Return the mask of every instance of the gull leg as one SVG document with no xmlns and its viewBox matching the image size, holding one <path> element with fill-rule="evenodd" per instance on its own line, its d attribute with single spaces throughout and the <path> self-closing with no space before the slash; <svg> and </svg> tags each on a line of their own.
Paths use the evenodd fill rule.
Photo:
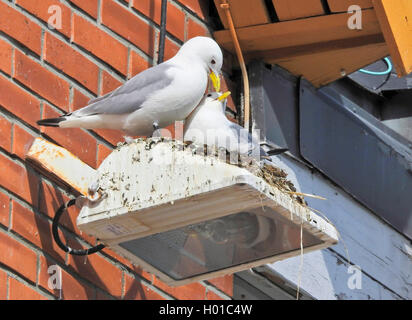
<svg viewBox="0 0 412 320">
<path fill-rule="evenodd" d="M 124 136 L 125 141 L 127 144 L 131 144 L 134 140 L 132 137 L 128 136 Z"/>
<path fill-rule="evenodd" d="M 153 127 L 154 131 L 153 132 L 152 137 L 161 137 L 161 135 L 159 125 L 157 121 L 155 122 L 153 122 Z"/>
<path fill-rule="evenodd" d="M 92 202 L 100 201 L 101 200 L 106 198 L 107 197 L 107 193 L 101 188 L 100 183 L 98 180 L 92 183 L 88 188 L 88 193 L 87 197 L 79 197 L 78 200 L 78 205 L 80 205 L 84 204 L 84 201 L 88 200 Z"/>
<path fill-rule="evenodd" d="M 88 198 L 93 201 L 100 188 L 100 184 L 98 180 L 96 181 L 94 181 L 88 188 Z"/>
<path fill-rule="evenodd" d="M 93 194 L 97 192 L 100 187 L 99 182 L 97 179 L 96 181 L 95 181 L 89 186 L 88 190 L 90 194 Z"/>
</svg>

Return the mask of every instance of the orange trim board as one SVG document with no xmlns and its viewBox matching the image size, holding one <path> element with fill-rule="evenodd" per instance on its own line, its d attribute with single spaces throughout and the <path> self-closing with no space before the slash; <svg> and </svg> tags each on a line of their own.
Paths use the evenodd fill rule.
<svg viewBox="0 0 412 320">
<path fill-rule="evenodd" d="M 412 0 L 373 0 L 373 4 L 386 42 L 388 46 L 390 54 L 394 63 L 398 76 L 405 76 L 412 72 Z"/>
</svg>

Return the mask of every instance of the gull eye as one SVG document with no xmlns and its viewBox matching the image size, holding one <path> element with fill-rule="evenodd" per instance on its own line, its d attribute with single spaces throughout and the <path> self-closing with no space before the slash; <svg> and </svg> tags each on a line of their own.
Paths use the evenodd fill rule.
<svg viewBox="0 0 412 320">
<path fill-rule="evenodd" d="M 217 63 L 216 62 L 213 58 L 211 61 L 211 62 L 213 65 Z"/>
<path fill-rule="evenodd" d="M 207 97 L 211 97 L 212 95 L 213 94 L 208 94 Z"/>
</svg>

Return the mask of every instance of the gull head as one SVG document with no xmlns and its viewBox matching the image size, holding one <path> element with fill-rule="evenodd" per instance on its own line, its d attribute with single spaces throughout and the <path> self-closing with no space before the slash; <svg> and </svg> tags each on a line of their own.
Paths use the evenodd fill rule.
<svg viewBox="0 0 412 320">
<path fill-rule="evenodd" d="M 213 108 L 215 108 L 219 110 L 224 112 L 226 108 L 227 100 L 228 96 L 232 93 L 228 91 L 224 93 L 218 92 L 211 92 L 209 93 L 205 96 L 202 104 L 208 108 L 208 109 Z"/>
<path fill-rule="evenodd" d="M 189 40 L 183 45 L 179 51 L 179 55 L 187 56 L 189 58 L 194 58 L 198 59 L 202 62 L 212 81 L 214 87 L 216 91 L 220 91 L 220 75 L 223 62 L 223 55 L 221 50 L 218 44 L 212 38 L 199 36 L 193 38 Z"/>
</svg>

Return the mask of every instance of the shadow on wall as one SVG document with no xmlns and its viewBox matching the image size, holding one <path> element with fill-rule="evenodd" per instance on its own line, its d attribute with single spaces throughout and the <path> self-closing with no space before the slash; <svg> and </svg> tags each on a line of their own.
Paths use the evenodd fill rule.
<svg viewBox="0 0 412 320">
<path fill-rule="evenodd" d="M 103 291 L 110 292 L 110 288 L 107 285 L 108 281 L 112 281 L 121 283 L 122 279 L 122 271 L 120 268 L 118 273 L 111 275 L 109 274 L 102 279 L 98 274 L 102 274 L 102 268 L 94 267 L 99 263 L 98 260 L 104 258 L 89 256 L 87 257 L 70 255 L 61 250 L 54 241 L 51 229 L 51 225 L 47 222 L 49 227 L 45 229 L 44 219 L 38 214 L 34 214 L 40 242 L 39 246 L 48 254 L 52 256 L 45 259 L 46 265 L 45 270 L 42 270 L 42 275 L 46 275 L 46 270 L 51 266 L 57 265 L 77 279 L 80 278 L 79 283 L 83 288 L 87 298 L 91 300 L 99 297 L 92 288 L 96 286 Z M 38 188 L 38 179 L 29 177 L 30 191 L 33 198 L 38 197 L 38 203 L 37 208 L 40 212 L 53 218 L 55 211 L 64 203 L 68 200 L 57 187 L 42 182 Z M 79 210 L 73 206 L 64 215 L 61 220 L 64 227 L 59 229 L 62 238 L 71 248 L 80 249 L 84 248 L 84 243 L 82 243 L 66 230 L 80 234 L 75 223 Z M 140 299 L 147 299 L 145 291 L 141 283 L 135 279 L 124 295 L 125 299 L 136 297 Z M 62 290 L 54 289 L 53 294 L 61 299 L 76 299 L 73 295 L 65 296 L 65 286 L 64 275 Z M 95 245 L 96 239 L 81 235 L 88 244 Z M 132 272 L 138 274 L 142 272 L 139 267 L 133 266 Z M 118 294 L 114 298 L 121 298 Z M 32 169 L 26 165 L 27 170 Z M 84 283 L 88 280 L 91 284 Z"/>
</svg>

